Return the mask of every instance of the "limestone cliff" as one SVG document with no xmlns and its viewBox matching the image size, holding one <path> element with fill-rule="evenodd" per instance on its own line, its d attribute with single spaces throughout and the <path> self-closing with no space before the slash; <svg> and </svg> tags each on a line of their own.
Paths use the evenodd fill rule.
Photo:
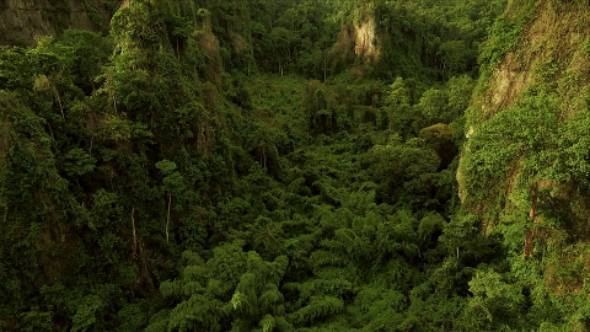
<svg viewBox="0 0 590 332">
<path fill-rule="evenodd" d="M 95 31 L 108 30 L 108 25 L 112 13 L 119 5 L 119 1 L 91 0 L 5 0 L 0 2 L 0 44 L 12 43 L 34 45 L 37 37 L 51 35 L 55 35 L 67 28 L 75 28 Z"/>
<path fill-rule="evenodd" d="M 367 2 L 362 8 L 356 7 L 354 11 L 354 15 L 355 19 L 350 23 L 342 22 L 342 26 L 337 41 L 332 48 L 329 53 L 330 62 L 334 62 L 338 64 L 359 59 L 365 64 L 373 62 L 377 62 L 380 58 L 382 51 L 381 47 L 382 43 L 383 34 L 379 35 L 377 32 L 377 25 L 375 19 L 375 6 L 374 2 Z"/>
<path fill-rule="evenodd" d="M 364 58 L 365 60 L 369 60 L 374 58 L 378 59 L 381 53 L 376 32 L 376 27 L 375 20 L 374 16 L 369 16 L 363 22 L 354 24 L 354 32 L 355 54 L 360 57 Z"/>
<path fill-rule="evenodd" d="M 505 14 L 496 22 L 490 39 L 484 47 L 482 76 L 467 113 L 466 142 L 457 176 L 460 186 L 460 198 L 469 210 L 482 218 L 488 231 L 501 224 L 509 224 L 519 220 L 540 229 L 544 219 L 556 218 L 565 225 L 564 229 L 575 234 L 576 238 L 590 239 L 587 221 L 590 212 L 588 187 L 586 181 L 588 157 L 584 146 L 587 135 L 584 128 L 590 88 L 590 15 L 590 5 L 586 2 L 568 2 L 548 0 L 511 1 Z"/>
</svg>

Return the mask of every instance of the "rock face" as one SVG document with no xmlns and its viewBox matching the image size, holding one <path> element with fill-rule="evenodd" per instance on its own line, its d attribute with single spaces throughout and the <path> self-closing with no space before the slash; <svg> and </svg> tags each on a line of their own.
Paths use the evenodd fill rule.
<svg viewBox="0 0 590 332">
<path fill-rule="evenodd" d="M 556 78 L 564 74 L 575 73 L 582 73 L 589 68 L 589 62 L 586 55 L 581 50 L 581 46 L 590 34 L 589 25 L 584 23 L 586 15 L 590 13 L 590 7 L 587 3 L 575 8 L 559 8 L 550 1 L 542 1 L 538 6 L 532 22 L 523 28 L 520 34 L 518 46 L 508 51 L 504 56 L 503 62 L 493 70 L 491 79 L 488 83 L 488 91 L 475 100 L 476 104 L 481 105 L 481 114 L 490 117 L 508 107 L 520 98 L 527 88 L 539 80 L 535 77 L 543 63 L 553 60 L 559 61 L 560 69 Z M 569 112 L 574 112 L 578 109 L 580 104 L 570 106 Z M 581 89 L 583 85 L 576 84 L 571 86 L 572 90 Z"/>
<path fill-rule="evenodd" d="M 365 64 L 375 61 L 379 61 L 381 54 L 381 41 L 386 39 L 383 33 L 378 34 L 375 19 L 374 7 L 374 2 L 369 1 L 363 5 L 363 14 L 356 13 L 361 18 L 353 22 L 351 26 L 344 24 L 341 28 L 337 41 L 334 45 L 328 56 L 331 63 L 335 63 L 340 64 L 352 61 L 357 58 L 361 59 Z M 361 10 L 357 7 L 356 11 Z"/>
<path fill-rule="evenodd" d="M 354 30 L 355 54 L 360 57 L 364 58 L 366 60 L 370 60 L 374 58 L 378 58 L 381 52 L 380 48 L 377 46 L 377 42 L 376 27 L 374 18 L 371 14 L 364 22 L 360 23 L 355 23 Z"/>
<path fill-rule="evenodd" d="M 492 68 L 482 78 L 466 118 L 466 129 L 467 143 L 464 148 L 457 176 L 461 200 L 470 211 L 480 217 L 493 228 L 502 217 L 517 211 L 530 209 L 537 199 L 532 193 L 532 187 L 525 188 L 521 185 L 525 179 L 521 167 L 528 157 L 518 151 L 508 160 L 499 160 L 503 169 L 501 178 L 488 179 L 493 186 L 475 193 L 468 179 L 478 178 L 477 167 L 465 165 L 470 156 L 482 151 L 478 145 L 473 143 L 475 136 L 480 141 L 506 138 L 498 136 L 482 137 L 482 129 L 499 115 L 511 109 L 511 116 L 518 116 L 513 107 L 528 97 L 548 95 L 554 100 L 552 108 L 557 117 L 546 114 L 547 121 L 542 124 L 557 121 L 556 126 L 562 126 L 587 107 L 587 98 L 590 85 L 590 27 L 587 23 L 590 7 L 588 3 L 562 3 L 546 0 L 536 2 L 527 24 L 523 25 L 514 44 L 501 55 L 501 61 Z M 544 196 L 539 198 L 539 211 L 550 204 L 560 207 L 560 216 L 569 223 L 568 227 L 590 238 L 590 232 L 586 226 L 582 227 L 590 213 L 585 202 L 589 202 L 589 194 L 582 191 L 574 178 L 567 183 L 556 181 L 549 175 L 539 175 L 540 181 L 533 185 L 543 189 Z M 512 2 L 507 10 L 506 20 L 515 20 L 526 2 Z M 543 119 L 544 115 L 535 108 L 519 107 L 519 111 L 537 119 Z M 486 169 L 488 161 L 481 161 L 480 169 Z M 544 165 L 539 165 L 539 169 L 553 165 L 551 160 Z M 549 143 L 541 145 L 541 152 Z M 499 38 L 492 34 L 491 41 Z M 523 131 L 530 129 L 523 127 Z"/>
<path fill-rule="evenodd" d="M 5 0 L 0 2 L 0 44 L 19 44 L 34 45 L 37 38 L 50 35 L 55 35 L 68 28 L 73 28 L 97 31 L 108 29 L 108 23 L 114 8 L 110 8 L 104 0 Z"/>
</svg>

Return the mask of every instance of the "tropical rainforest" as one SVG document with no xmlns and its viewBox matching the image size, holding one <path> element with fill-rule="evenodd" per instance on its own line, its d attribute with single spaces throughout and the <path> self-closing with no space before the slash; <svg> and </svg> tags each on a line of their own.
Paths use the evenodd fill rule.
<svg viewBox="0 0 590 332">
<path fill-rule="evenodd" d="M 558 331 L 590 331 L 590 223 L 590 3 L 579 0 L 65 0 L 48 1 L 0 0 L 0 203 L 0 331 L 230 332 Z"/>
</svg>

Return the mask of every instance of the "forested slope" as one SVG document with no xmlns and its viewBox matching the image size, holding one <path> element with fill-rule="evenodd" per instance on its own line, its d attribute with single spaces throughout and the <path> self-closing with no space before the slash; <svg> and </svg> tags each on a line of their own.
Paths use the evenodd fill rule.
<svg viewBox="0 0 590 332">
<path fill-rule="evenodd" d="M 588 23 L 589 4 L 581 1 L 423 0 L 386 1 L 270 0 L 192 0 L 70 1 L 43 7 L 41 21 L 30 20 L 27 35 L 11 34 L 23 21 L 4 21 L 0 62 L 0 331 L 23 331 L 584 331 L 590 328 L 585 283 L 587 276 L 587 141 Z M 0 0 L 0 18 L 16 8 L 36 5 L 28 1 Z"/>
</svg>

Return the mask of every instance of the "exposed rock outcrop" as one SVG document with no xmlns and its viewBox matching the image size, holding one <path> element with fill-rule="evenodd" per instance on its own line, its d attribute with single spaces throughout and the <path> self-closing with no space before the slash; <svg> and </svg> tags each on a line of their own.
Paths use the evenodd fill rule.
<svg viewBox="0 0 590 332">
<path fill-rule="evenodd" d="M 58 34 L 66 28 L 75 28 L 96 31 L 107 29 L 112 10 L 108 8 L 104 1 L 96 0 L 6 0 L 0 8 L 0 44 L 15 43 L 20 43 L 33 46 L 39 37 Z"/>
<path fill-rule="evenodd" d="M 540 214 L 550 209 L 559 214 L 579 239 L 590 240 L 590 231 L 586 225 L 590 210 L 587 204 L 590 199 L 573 175 L 569 181 L 553 178 L 550 172 L 541 173 L 556 161 L 548 160 L 536 166 L 537 170 L 527 176 L 523 175 L 522 165 L 542 154 L 556 152 L 556 140 L 561 138 L 561 131 L 550 129 L 544 131 L 522 126 L 522 132 L 532 131 L 530 141 L 537 139 L 540 143 L 535 146 L 526 146 L 527 142 L 520 142 L 524 148 L 516 148 L 517 141 L 492 133 L 486 137 L 478 136 L 479 143 L 486 140 L 503 140 L 516 147 L 509 160 L 495 160 L 503 169 L 498 176 L 481 185 L 484 189 L 473 189 L 473 178 L 478 178 L 478 169 L 488 170 L 486 163 L 489 159 L 480 159 L 478 165 L 467 166 L 465 161 L 475 154 L 483 155 L 481 145 L 472 143 L 484 126 L 504 111 L 511 110 L 511 116 L 538 119 L 540 128 L 556 122 L 555 128 L 561 126 L 587 107 L 587 96 L 590 89 L 590 54 L 586 45 L 590 45 L 590 25 L 586 24 L 590 11 L 590 3 L 565 3 L 543 0 L 538 2 L 529 22 L 521 30 L 515 45 L 506 51 L 501 62 L 493 68 L 474 96 L 467 118 L 466 132 L 468 141 L 463 150 L 457 177 L 461 199 L 466 207 L 484 220 L 486 230 L 491 230 L 503 217 L 518 211 L 533 211 L 528 219 L 530 223 L 537 222 Z M 550 108 L 521 106 L 512 108 L 527 96 L 532 98 L 539 95 L 551 96 L 552 103 Z M 514 19 L 512 15 L 525 6 L 524 2 L 513 2 L 507 11 L 507 20 Z M 555 137 L 533 138 L 534 133 L 549 133 Z M 525 249 L 525 256 L 531 256 L 533 248 Z M 539 113 L 549 109 L 551 114 Z M 536 175 L 535 179 L 530 178 L 531 174 Z M 497 156 L 507 156 L 498 152 Z M 537 186 L 539 190 L 538 199 L 536 191 Z M 533 184 L 524 186 L 524 182 Z"/>
<path fill-rule="evenodd" d="M 378 59 L 381 53 L 381 50 L 377 42 L 376 26 L 374 17 L 371 14 L 366 20 L 361 23 L 356 23 L 355 22 L 353 36 L 354 34 L 355 53 L 358 57 L 362 57 L 365 61 L 369 61 L 373 59 Z"/>
</svg>

